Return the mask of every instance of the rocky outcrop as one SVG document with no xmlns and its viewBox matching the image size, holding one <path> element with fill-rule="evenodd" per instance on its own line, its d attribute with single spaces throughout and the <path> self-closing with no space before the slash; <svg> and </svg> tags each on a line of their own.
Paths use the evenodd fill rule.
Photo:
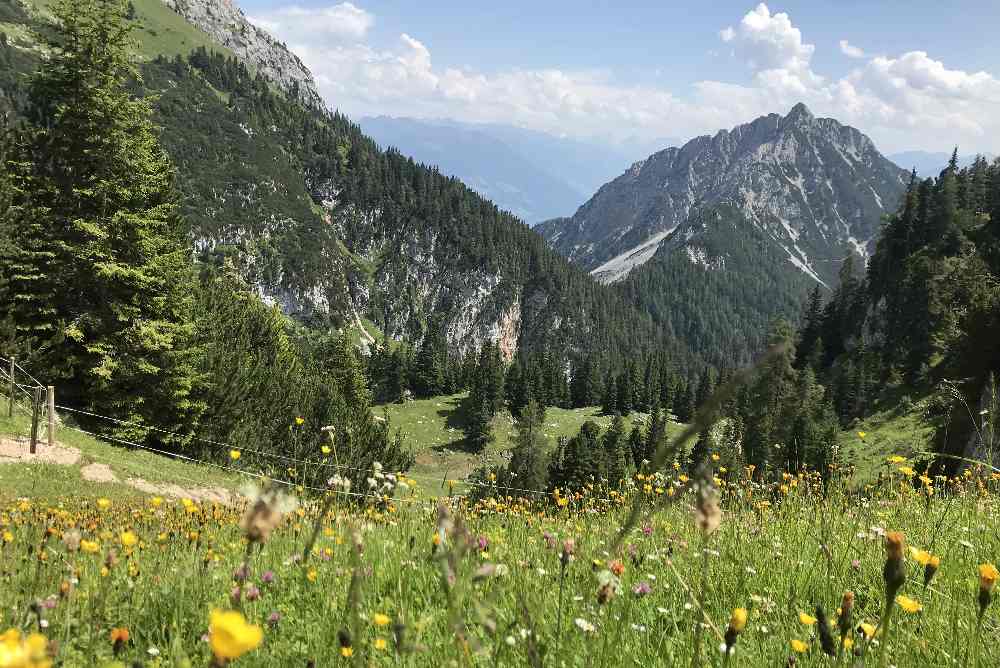
<svg viewBox="0 0 1000 668">
<path fill-rule="evenodd" d="M 162 0 L 166 6 L 206 33 L 287 92 L 295 95 L 306 104 L 319 108 L 324 107 L 311 73 L 302 62 L 281 43 L 264 30 L 250 23 L 241 9 L 231 0 Z"/>
<path fill-rule="evenodd" d="M 840 259 L 852 251 L 867 258 L 883 215 L 896 209 L 909 175 L 882 155 L 867 136 L 830 118 L 817 118 L 801 103 L 784 116 L 773 113 L 736 128 L 693 139 L 680 148 L 668 148 L 634 165 L 617 179 L 604 186 L 570 218 L 548 221 L 537 228 L 554 248 L 607 282 L 618 280 L 655 255 L 658 246 L 688 232 L 685 223 L 695 210 L 718 204 L 731 204 L 741 211 L 749 224 L 765 230 L 793 266 L 820 284 L 833 285 Z M 699 262 L 702 256 L 692 251 L 690 261 Z"/>
</svg>

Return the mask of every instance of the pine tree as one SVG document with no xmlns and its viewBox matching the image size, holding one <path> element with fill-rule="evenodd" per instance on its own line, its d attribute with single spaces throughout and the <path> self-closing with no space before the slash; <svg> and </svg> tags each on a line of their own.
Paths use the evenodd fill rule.
<svg viewBox="0 0 1000 668">
<path fill-rule="evenodd" d="M 347 334 L 327 334 L 322 337 L 316 348 L 318 364 L 323 373 L 334 385 L 337 391 L 349 405 L 366 407 L 371 407 L 372 397 L 366 385 L 358 351 Z"/>
<path fill-rule="evenodd" d="M 16 137 L 9 162 L 14 192 L 11 214 L 16 220 L 13 254 L 3 259 L 9 276 L 2 303 L 17 326 L 17 335 L 40 365 L 49 370 L 65 402 L 131 422 L 113 430 L 131 440 L 148 436 L 142 424 L 152 424 L 184 434 L 194 427 L 202 408 L 190 399 L 195 380 L 192 339 L 193 278 L 185 226 L 177 214 L 178 196 L 173 186 L 172 169 L 156 138 L 147 100 L 130 98 L 127 86 L 140 75 L 130 60 L 130 26 L 125 20 L 125 4 L 117 0 L 60 1 L 51 8 L 58 21 L 39 37 L 49 56 L 30 80 L 27 124 Z"/>
<path fill-rule="evenodd" d="M 546 445 L 542 430 L 545 418 L 545 409 L 531 400 L 522 410 L 515 425 L 516 431 L 515 441 L 504 482 L 515 488 L 533 490 L 545 490 L 547 482 L 547 474 Z"/>
<path fill-rule="evenodd" d="M 810 363 L 814 356 L 817 344 L 822 339 L 822 293 L 818 284 L 810 293 L 803 317 L 803 322 L 800 332 L 798 344 L 796 348 L 796 368 L 801 368 Z"/>
<path fill-rule="evenodd" d="M 602 402 L 602 413 L 609 415 L 613 415 L 618 413 L 618 395 L 616 379 L 614 372 L 609 368 L 605 377 L 605 382 Z"/>
<path fill-rule="evenodd" d="M 710 430 L 706 428 L 699 432 L 699 436 L 691 452 L 690 456 L 689 471 L 696 471 L 709 457 L 711 449 L 711 443 Z"/>
<path fill-rule="evenodd" d="M 628 437 L 628 444 L 627 448 L 632 460 L 633 468 L 637 471 L 643 471 L 647 469 L 644 467 L 645 453 L 645 438 L 643 432 L 642 426 L 639 421 L 636 421 L 631 430 Z"/>
<path fill-rule="evenodd" d="M 424 398 L 432 397 L 440 394 L 444 391 L 445 379 L 445 362 L 446 356 L 444 352 L 445 344 L 442 336 L 436 333 L 438 328 L 431 327 L 425 335 L 418 350 L 414 361 L 412 386 L 416 396 Z"/>
<path fill-rule="evenodd" d="M 616 488 L 628 475 L 628 462 L 625 450 L 626 444 L 625 424 L 622 416 L 615 416 L 609 428 L 605 433 L 602 439 L 602 446 L 604 453 L 604 472 L 609 484 L 612 488 Z"/>
</svg>

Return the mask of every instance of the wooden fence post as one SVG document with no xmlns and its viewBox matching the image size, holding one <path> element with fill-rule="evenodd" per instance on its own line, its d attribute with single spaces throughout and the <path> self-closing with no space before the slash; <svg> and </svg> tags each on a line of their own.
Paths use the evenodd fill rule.
<svg viewBox="0 0 1000 668">
<path fill-rule="evenodd" d="M 15 382 L 15 359 L 13 354 L 10 360 L 10 375 L 9 377 L 10 381 L 9 390 L 10 390 L 8 406 L 8 412 L 7 417 L 12 419 L 14 404 L 16 387 Z"/>
<path fill-rule="evenodd" d="M 53 448 L 55 444 L 55 391 L 54 386 L 47 386 L 47 438 L 49 448 Z"/>
<path fill-rule="evenodd" d="M 37 450 L 38 431 L 41 405 L 42 401 L 41 393 L 42 387 L 36 387 L 32 409 L 32 420 L 30 438 L 30 447 L 29 452 L 34 455 Z"/>
</svg>

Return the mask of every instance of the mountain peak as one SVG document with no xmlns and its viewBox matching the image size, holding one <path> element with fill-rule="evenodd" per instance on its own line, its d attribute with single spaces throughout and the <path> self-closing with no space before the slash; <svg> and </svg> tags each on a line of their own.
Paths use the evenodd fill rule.
<svg viewBox="0 0 1000 668">
<path fill-rule="evenodd" d="M 800 102 L 791 108 L 785 119 L 786 121 L 793 122 L 799 122 L 797 121 L 807 122 L 812 121 L 815 117 L 809 109 L 804 103 Z"/>
<path fill-rule="evenodd" d="M 568 223 L 541 229 L 555 248 L 588 270 L 599 271 L 605 280 L 617 280 L 656 253 L 650 244 L 663 242 L 669 248 L 694 244 L 693 238 L 700 233 L 691 222 L 699 211 L 721 204 L 733 205 L 747 224 L 768 239 L 772 250 L 777 249 L 791 272 L 799 272 L 818 284 L 831 285 L 836 281 L 835 263 L 849 252 L 864 253 L 878 229 L 882 215 L 895 208 L 910 176 L 882 156 L 868 138 L 849 126 L 841 126 L 832 119 L 817 120 L 805 104 L 798 103 L 784 116 L 771 114 L 710 137 L 695 138 L 681 148 L 662 152 L 598 191 Z M 668 244 L 664 232 L 675 233 Z"/>
</svg>

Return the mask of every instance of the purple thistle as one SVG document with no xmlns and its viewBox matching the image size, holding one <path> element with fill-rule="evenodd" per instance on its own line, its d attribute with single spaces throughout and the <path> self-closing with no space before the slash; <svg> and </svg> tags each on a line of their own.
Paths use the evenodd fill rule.
<svg viewBox="0 0 1000 668">
<path fill-rule="evenodd" d="M 633 592 L 636 597 L 643 597 L 651 593 L 652 591 L 651 585 L 645 581 L 641 581 L 633 587 Z"/>
</svg>

